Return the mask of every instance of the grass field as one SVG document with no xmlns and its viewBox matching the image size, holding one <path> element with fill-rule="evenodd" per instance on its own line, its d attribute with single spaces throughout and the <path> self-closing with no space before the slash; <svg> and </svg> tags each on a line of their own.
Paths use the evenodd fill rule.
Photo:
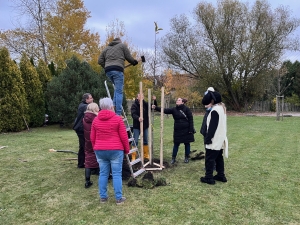
<svg viewBox="0 0 300 225">
<path fill-rule="evenodd" d="M 184 145 L 180 146 L 177 164 L 154 174 L 166 178 L 168 185 L 149 189 L 127 187 L 127 181 L 123 182 L 123 193 L 127 200 L 123 205 L 117 206 L 113 197 L 112 182 L 109 183 L 109 192 L 110 198 L 108 204 L 99 204 L 97 176 L 92 176 L 93 186 L 88 189 L 84 189 L 84 169 L 76 169 L 77 161 L 65 159 L 77 156 L 69 153 L 48 152 L 50 148 L 77 151 L 78 141 L 74 131 L 54 125 L 17 133 L 0 133 L 0 146 L 8 146 L 0 150 L 1 179 L 0 184 L 0 224 L 8 225 L 13 224 L 32 225 L 49 224 L 66 224 L 70 225 L 85 224 L 248 224 L 300 224 L 300 180 L 298 174 L 300 170 L 300 117 L 289 117 L 281 121 L 275 121 L 275 117 L 262 117 L 228 116 L 229 159 L 225 159 L 225 172 L 229 183 L 218 182 L 214 185 L 200 184 L 199 179 L 203 174 L 204 160 L 191 161 L 187 164 L 183 163 L 184 155 Z M 164 161 L 170 161 L 172 146 L 172 132 L 173 120 L 171 116 L 164 124 Z M 203 150 L 203 141 L 199 131 L 203 116 L 195 116 L 196 140 L 192 145 L 192 150 Z M 154 125 L 154 155 L 158 158 L 160 131 L 159 117 L 156 117 Z"/>
</svg>

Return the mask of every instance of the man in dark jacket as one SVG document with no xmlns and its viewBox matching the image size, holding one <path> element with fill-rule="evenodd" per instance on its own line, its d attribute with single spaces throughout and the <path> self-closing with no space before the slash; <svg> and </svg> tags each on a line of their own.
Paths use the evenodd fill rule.
<svg viewBox="0 0 300 225">
<path fill-rule="evenodd" d="M 82 98 L 82 102 L 80 103 L 77 111 L 77 115 L 73 128 L 75 131 L 78 137 L 79 141 L 78 162 L 78 168 L 84 168 L 85 156 L 84 148 L 85 146 L 84 130 L 83 126 L 83 122 L 84 112 L 86 111 L 87 107 L 88 104 L 93 102 L 93 98 L 91 94 L 89 93 L 85 93 Z"/>
<path fill-rule="evenodd" d="M 123 90 L 124 82 L 124 61 L 126 60 L 134 66 L 138 64 L 138 61 L 134 59 L 131 55 L 129 50 L 127 46 L 121 42 L 120 38 L 115 38 L 101 53 L 98 59 L 98 64 L 102 66 L 105 70 L 106 75 L 111 81 L 115 87 L 113 101 L 117 115 L 121 115 L 122 113 Z"/>
<path fill-rule="evenodd" d="M 148 115 L 149 109 L 148 104 L 145 100 L 144 102 L 144 98 L 142 95 L 143 107 L 143 118 L 141 117 L 140 108 L 140 101 L 141 97 L 140 94 L 137 94 L 137 97 L 131 108 L 131 115 L 133 119 L 133 128 L 134 142 L 131 144 L 136 147 L 138 146 L 138 140 L 140 133 L 140 122 L 144 121 L 143 122 L 143 144 L 144 158 L 149 159 L 148 137 L 149 119 L 149 113 Z M 154 102 L 153 105 L 157 106 L 156 96 L 153 96 L 152 98 Z M 132 154 L 132 160 L 136 160 L 136 152 L 135 152 L 133 153 Z"/>
</svg>

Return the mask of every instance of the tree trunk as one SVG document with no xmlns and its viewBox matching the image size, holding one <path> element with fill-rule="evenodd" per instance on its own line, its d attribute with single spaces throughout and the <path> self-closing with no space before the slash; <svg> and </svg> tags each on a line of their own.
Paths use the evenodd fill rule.
<svg viewBox="0 0 300 225">
<path fill-rule="evenodd" d="M 279 96 L 276 96 L 276 120 L 279 121 L 280 119 L 280 113 L 279 100 Z"/>
</svg>

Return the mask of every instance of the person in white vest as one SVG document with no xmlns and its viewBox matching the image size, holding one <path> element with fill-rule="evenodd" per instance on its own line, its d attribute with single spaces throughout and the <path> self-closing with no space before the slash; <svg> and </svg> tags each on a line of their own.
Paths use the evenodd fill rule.
<svg viewBox="0 0 300 225">
<path fill-rule="evenodd" d="M 206 171 L 205 176 L 200 178 L 201 182 L 213 185 L 216 181 L 227 182 L 224 170 L 224 165 L 223 150 L 226 158 L 228 155 L 227 124 L 226 108 L 222 100 L 220 93 L 213 91 L 208 90 L 202 100 L 202 105 L 207 105 L 212 104 L 211 110 L 206 119 L 207 130 L 206 134 L 204 138 L 205 150 L 205 165 Z M 216 166 L 217 175 L 213 176 L 214 165 Z"/>
</svg>

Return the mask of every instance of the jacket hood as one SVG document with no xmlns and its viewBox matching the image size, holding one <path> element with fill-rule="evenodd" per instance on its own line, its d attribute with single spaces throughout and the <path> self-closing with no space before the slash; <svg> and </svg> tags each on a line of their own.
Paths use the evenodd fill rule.
<svg viewBox="0 0 300 225">
<path fill-rule="evenodd" d="M 122 42 L 121 41 L 119 38 L 115 38 L 112 42 L 109 43 L 109 46 L 113 46 L 118 44 Z"/>
<path fill-rule="evenodd" d="M 97 118 L 102 121 L 105 121 L 110 119 L 115 116 L 116 116 L 115 112 L 114 112 L 110 110 L 102 110 L 98 113 L 98 117 Z"/>
<path fill-rule="evenodd" d="M 97 115 L 93 113 L 89 112 L 88 112 L 84 114 L 84 121 L 87 123 L 92 123 L 94 119 Z"/>
</svg>

